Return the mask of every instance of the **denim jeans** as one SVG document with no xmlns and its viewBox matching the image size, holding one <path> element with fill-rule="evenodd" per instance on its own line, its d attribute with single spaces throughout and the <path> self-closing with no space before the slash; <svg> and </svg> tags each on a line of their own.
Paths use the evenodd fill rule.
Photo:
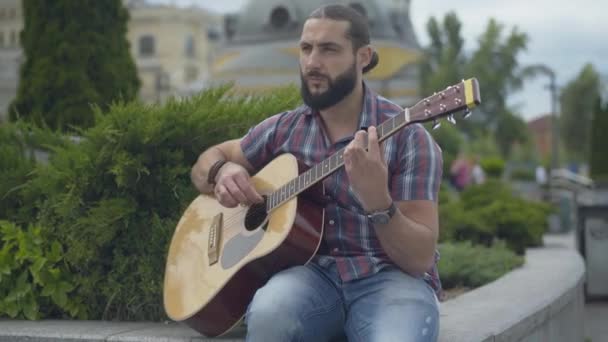
<svg viewBox="0 0 608 342">
<path fill-rule="evenodd" d="M 402 342 L 437 341 L 439 326 L 439 305 L 433 290 L 424 280 L 412 277 L 394 267 L 387 268 L 372 276 L 354 281 L 342 283 L 336 269 L 335 262 L 325 268 L 312 262 L 304 266 L 297 266 L 275 274 L 268 283 L 257 291 L 249 307 L 246 315 L 247 333 L 246 342 L 329 341 L 346 336 L 349 342 L 386 342 L 397 341 Z"/>
</svg>

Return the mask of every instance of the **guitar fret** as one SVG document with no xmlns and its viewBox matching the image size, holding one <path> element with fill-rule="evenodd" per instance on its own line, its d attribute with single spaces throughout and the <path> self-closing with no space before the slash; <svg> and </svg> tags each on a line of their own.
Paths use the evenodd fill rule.
<svg viewBox="0 0 608 342">
<path fill-rule="evenodd" d="M 314 181 L 318 181 L 322 176 L 322 165 L 320 164 L 316 164 L 315 167 L 315 177 Z"/>
<path fill-rule="evenodd" d="M 312 176 L 310 169 L 306 171 L 305 176 L 305 186 L 308 186 L 310 184 L 311 180 L 311 174 Z"/>
<path fill-rule="evenodd" d="M 289 197 L 293 196 L 294 195 L 296 191 L 296 187 L 295 182 L 296 179 L 295 179 L 290 182 L 290 192 Z"/>
<path fill-rule="evenodd" d="M 303 175 L 299 175 L 301 176 L 298 176 L 298 187 L 297 191 L 299 192 L 300 191 L 304 188 L 303 183 Z"/>
<path fill-rule="evenodd" d="M 406 110 L 402 115 L 399 115 L 395 117 L 394 116 L 395 126 L 396 127 L 400 127 L 408 122 L 407 121 L 406 115 L 408 115 Z"/>
<path fill-rule="evenodd" d="M 324 176 L 328 174 L 331 170 L 330 169 L 330 161 L 329 159 L 325 159 L 323 162 L 323 174 Z"/>
</svg>

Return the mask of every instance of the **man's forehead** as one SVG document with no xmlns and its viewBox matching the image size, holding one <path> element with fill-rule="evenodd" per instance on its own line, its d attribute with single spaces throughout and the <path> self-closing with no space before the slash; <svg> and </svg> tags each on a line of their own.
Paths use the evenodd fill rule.
<svg viewBox="0 0 608 342">
<path fill-rule="evenodd" d="M 334 42 L 337 43 L 344 43 L 349 40 L 347 37 L 347 32 L 349 28 L 349 22 L 342 20 L 336 20 L 321 18 L 311 18 L 306 21 L 303 27 L 301 38 L 301 42 L 320 43 Z"/>
</svg>

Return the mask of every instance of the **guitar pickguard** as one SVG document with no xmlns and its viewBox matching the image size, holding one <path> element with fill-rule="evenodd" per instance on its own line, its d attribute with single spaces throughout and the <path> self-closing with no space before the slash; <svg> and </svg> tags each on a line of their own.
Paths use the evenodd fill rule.
<svg viewBox="0 0 608 342">
<path fill-rule="evenodd" d="M 267 221 L 262 224 L 262 226 L 257 229 L 246 234 L 241 233 L 229 239 L 225 244 L 222 249 L 220 260 L 221 268 L 227 269 L 231 268 L 250 253 L 261 241 L 265 233 L 264 227 L 269 223 Z"/>
</svg>

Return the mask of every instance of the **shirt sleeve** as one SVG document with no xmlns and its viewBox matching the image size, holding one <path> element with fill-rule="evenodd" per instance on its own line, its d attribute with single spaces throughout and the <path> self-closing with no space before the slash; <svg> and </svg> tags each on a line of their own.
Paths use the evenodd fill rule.
<svg viewBox="0 0 608 342">
<path fill-rule="evenodd" d="M 277 146 L 276 145 L 275 140 L 277 128 L 282 114 L 278 114 L 268 118 L 251 128 L 242 139 L 240 143 L 244 155 L 253 167 L 255 171 L 258 171 L 262 168 L 274 158 Z"/>
<path fill-rule="evenodd" d="M 397 150 L 398 155 L 397 158 L 398 166 L 393 169 L 393 173 L 391 179 L 391 194 L 395 200 L 428 200 L 437 201 L 439 189 L 441 181 L 443 163 L 441 150 L 427 130 L 420 124 L 415 124 L 405 129 L 402 135 Z"/>
</svg>

